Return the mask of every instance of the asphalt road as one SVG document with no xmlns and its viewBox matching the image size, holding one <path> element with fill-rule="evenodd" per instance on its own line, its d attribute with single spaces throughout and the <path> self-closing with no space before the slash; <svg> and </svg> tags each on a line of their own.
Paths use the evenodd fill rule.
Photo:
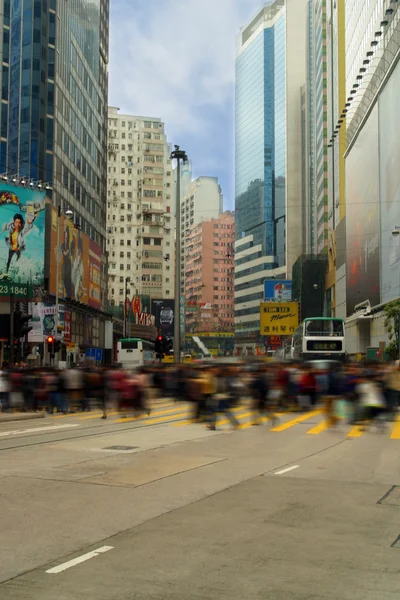
<svg viewBox="0 0 400 600">
<path fill-rule="evenodd" d="M 399 423 L 391 424 L 386 433 L 358 431 L 343 423 L 334 432 L 325 428 L 320 413 L 282 416 L 280 424 L 271 431 L 269 425 L 250 427 L 245 420 L 241 431 L 232 431 L 223 419 L 218 432 L 211 432 L 200 425 L 189 424 L 181 407 L 159 405 L 150 419 L 102 421 L 94 414 L 0 424 L 0 599 L 5 600 L 45 600 L 206 599 L 213 598 L 290 600 L 294 599 L 397 600 L 399 593 L 400 522 L 398 517 L 400 504 Z"/>
</svg>

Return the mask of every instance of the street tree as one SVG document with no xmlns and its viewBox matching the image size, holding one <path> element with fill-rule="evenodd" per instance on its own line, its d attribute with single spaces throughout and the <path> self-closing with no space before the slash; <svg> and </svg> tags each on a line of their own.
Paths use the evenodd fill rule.
<svg viewBox="0 0 400 600">
<path fill-rule="evenodd" d="M 386 330 L 387 330 L 390 341 L 386 349 L 387 353 L 391 356 L 392 359 L 399 358 L 399 345 L 400 323 L 400 300 L 396 300 L 391 302 L 386 305 L 384 310 L 385 314 L 385 320 L 384 325 Z"/>
</svg>

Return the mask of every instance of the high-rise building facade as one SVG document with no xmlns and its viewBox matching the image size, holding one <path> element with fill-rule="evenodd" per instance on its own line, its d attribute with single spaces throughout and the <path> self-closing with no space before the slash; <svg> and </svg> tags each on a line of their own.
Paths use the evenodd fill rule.
<svg viewBox="0 0 400 600">
<path fill-rule="evenodd" d="M 1 82 L 2 95 L 1 112 L 0 171 L 50 183 L 53 189 L 52 198 L 56 206 L 71 209 L 82 230 L 105 251 L 107 135 L 108 53 L 109 0 L 87 3 L 80 0 L 61 2 L 54 0 L 7 0 L 2 3 L 0 22 L 2 33 L 0 49 L 2 63 Z"/>
<path fill-rule="evenodd" d="M 307 225 L 302 196 L 302 122 L 301 89 L 306 79 L 306 30 L 307 0 L 277 0 L 266 4 L 250 23 L 241 30 L 236 65 L 236 193 L 235 208 L 236 230 L 235 257 L 235 327 L 237 344 L 253 344 L 259 341 L 259 306 L 263 297 L 264 279 L 290 276 L 293 263 L 303 251 L 306 240 L 304 233 Z"/>
<path fill-rule="evenodd" d="M 189 227 L 186 240 L 185 312 L 185 329 L 187 333 L 214 332 L 218 334 L 227 333 L 233 334 L 234 322 L 234 301 L 233 297 L 234 275 L 234 243 L 235 231 L 234 216 L 232 212 L 226 211 L 217 217 Z"/>
<path fill-rule="evenodd" d="M 319 254 L 326 249 L 328 240 L 328 181 L 327 148 L 327 27 L 326 0 L 313 0 L 311 9 L 314 13 L 312 34 L 314 38 L 313 45 L 313 74 L 314 80 L 313 84 L 314 92 L 312 100 L 313 104 L 314 125 L 312 142 L 314 153 L 314 187 L 315 217 L 316 225 L 314 250 Z"/>
<path fill-rule="evenodd" d="M 112 305 L 123 306 L 125 299 L 125 285 L 127 282 L 130 295 L 147 296 L 151 299 L 174 298 L 174 216 L 173 212 L 174 180 L 170 156 L 170 148 L 165 134 L 164 125 L 159 118 L 134 116 L 120 113 L 118 108 L 108 107 L 108 135 L 107 246 L 109 261 L 109 298 Z"/>
<path fill-rule="evenodd" d="M 346 150 L 346 73 L 345 18 L 345 0 L 326 0 L 326 19 L 327 37 L 326 54 L 327 76 L 326 110 L 327 114 L 327 169 L 328 191 L 328 270 L 326 280 L 326 311 L 328 315 L 345 318 L 345 282 L 346 278 L 345 261 L 345 167 L 344 158 Z"/>
<path fill-rule="evenodd" d="M 366 354 L 368 347 L 376 347 L 382 342 L 390 343 L 385 326 L 384 305 L 400 297 L 400 247 L 397 227 L 400 222 L 400 176 L 398 166 L 400 158 L 400 122 L 398 118 L 398 101 L 400 85 L 400 8 L 398 2 L 383 0 L 368 1 L 346 0 L 346 97 L 339 109 L 340 120 L 345 114 L 346 120 L 336 125 L 346 133 L 347 143 L 344 155 L 346 196 L 344 245 L 346 254 L 342 259 L 345 271 L 345 299 L 342 310 L 347 319 L 346 325 L 349 342 L 347 348 L 350 355 Z M 364 319 L 365 308 L 369 318 Z"/>
<path fill-rule="evenodd" d="M 223 210 L 223 197 L 222 190 L 217 177 L 201 176 L 189 183 L 186 176 L 183 180 L 184 185 L 181 197 L 181 290 L 183 295 L 185 290 L 185 273 L 187 236 L 192 227 L 206 220 L 218 217 Z M 184 176 L 185 170 L 183 165 L 183 174 Z"/>
</svg>

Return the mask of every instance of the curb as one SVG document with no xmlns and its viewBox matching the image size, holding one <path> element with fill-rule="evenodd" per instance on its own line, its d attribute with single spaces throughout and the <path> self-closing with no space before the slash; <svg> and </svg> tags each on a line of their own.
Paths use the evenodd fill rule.
<svg viewBox="0 0 400 600">
<path fill-rule="evenodd" d="M 23 421 L 28 420 L 43 418 L 45 417 L 45 412 L 40 412 L 38 413 L 0 413 L 0 423 L 5 422 Z"/>
</svg>

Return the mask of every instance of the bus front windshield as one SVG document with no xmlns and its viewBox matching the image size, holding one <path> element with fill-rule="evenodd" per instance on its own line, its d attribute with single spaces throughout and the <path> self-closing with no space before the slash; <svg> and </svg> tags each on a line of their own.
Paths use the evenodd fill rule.
<svg viewBox="0 0 400 600">
<path fill-rule="evenodd" d="M 314 319 L 306 322 L 305 331 L 305 336 L 344 336 L 344 328 L 342 320 L 324 320 Z"/>
</svg>

